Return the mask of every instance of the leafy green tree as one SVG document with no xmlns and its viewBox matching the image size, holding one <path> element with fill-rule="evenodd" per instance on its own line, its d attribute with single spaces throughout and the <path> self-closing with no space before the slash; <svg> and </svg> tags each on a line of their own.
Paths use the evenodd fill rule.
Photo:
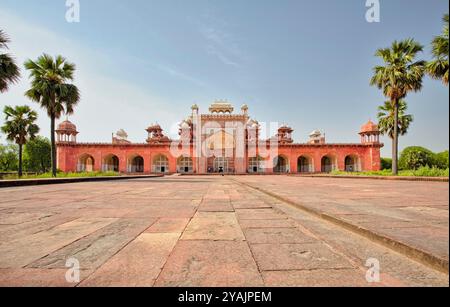
<svg viewBox="0 0 450 307">
<path fill-rule="evenodd" d="M 2 145 L 0 143 L 0 171 L 7 172 L 12 171 L 16 171 L 18 168 L 18 146 L 14 144 Z"/>
<path fill-rule="evenodd" d="M 394 133 L 395 111 L 393 106 L 390 101 L 386 101 L 384 105 L 378 108 L 378 114 L 379 128 L 382 135 L 388 135 L 391 139 L 394 143 Z M 400 100 L 398 110 L 398 134 L 402 136 L 406 135 L 410 126 L 413 121 L 413 116 L 409 114 L 405 114 L 407 110 L 407 105 L 404 100 Z M 393 142 L 393 146 L 395 145 Z M 392 163 L 390 167 L 392 167 Z"/>
<path fill-rule="evenodd" d="M 17 106 L 14 108 L 10 106 L 5 106 L 4 111 L 5 116 L 5 120 L 4 124 L 1 128 L 2 132 L 6 134 L 8 140 L 17 144 L 19 148 L 19 157 L 18 174 L 21 178 L 23 173 L 22 157 L 23 147 L 29 140 L 34 138 L 39 131 L 39 127 L 34 123 L 37 119 L 37 113 L 27 106 Z"/>
<path fill-rule="evenodd" d="M 25 68 L 30 71 L 31 83 L 31 88 L 25 93 L 31 100 L 40 104 L 40 106 L 46 110 L 51 122 L 51 142 L 52 174 L 55 178 L 57 174 L 56 147 L 55 132 L 55 123 L 64 113 L 69 115 L 74 112 L 74 108 L 80 100 L 80 94 L 78 88 L 69 82 L 74 80 L 75 65 L 68 62 L 63 56 L 57 56 L 54 58 L 46 54 L 44 54 L 35 61 L 29 60 L 25 63 Z"/>
<path fill-rule="evenodd" d="M 392 159 L 390 158 L 381 158 L 381 169 L 384 170 L 388 170 L 392 168 Z"/>
<path fill-rule="evenodd" d="M 416 61 L 417 54 L 423 51 L 423 46 L 411 39 L 400 41 L 394 41 L 391 47 L 377 50 L 375 55 L 383 60 L 384 65 L 374 67 L 374 74 L 370 82 L 371 85 L 376 86 L 383 91 L 384 95 L 389 98 L 394 109 L 394 122 L 393 145 L 392 157 L 393 161 L 392 170 L 394 175 L 398 175 L 398 142 L 399 132 L 398 128 L 399 124 L 399 102 L 406 97 L 409 92 L 416 92 L 421 90 L 423 82 L 426 62 L 422 60 Z"/>
<path fill-rule="evenodd" d="M 449 151 L 445 151 L 440 153 L 435 154 L 434 161 L 435 159 L 435 166 L 440 169 L 448 169 L 449 167 Z"/>
<path fill-rule="evenodd" d="M 34 139 L 29 141 L 24 148 L 24 167 L 28 172 L 47 173 L 51 168 L 51 145 L 50 141 L 46 138 L 38 136 Z"/>
<path fill-rule="evenodd" d="M 17 83 L 20 77 L 20 69 L 16 64 L 14 59 L 9 54 L 0 52 L 0 93 L 7 91 L 11 84 Z M 0 30 L 0 49 L 8 49 L 8 43 L 11 42 L 3 30 Z"/>
<path fill-rule="evenodd" d="M 450 15 L 446 14 L 443 19 L 444 23 L 443 31 L 441 35 L 435 37 L 432 42 L 432 48 L 433 60 L 427 64 L 427 73 L 433 78 L 438 80 L 442 80 L 443 83 L 448 86 L 449 68 L 449 16 Z"/>
<path fill-rule="evenodd" d="M 435 162 L 434 157 L 434 153 L 431 151 L 425 148 L 417 146 L 413 146 L 411 147 L 405 148 L 401 155 L 399 164 L 401 169 L 406 170 L 416 170 L 422 167 L 428 166 L 429 167 L 433 167 Z"/>
</svg>

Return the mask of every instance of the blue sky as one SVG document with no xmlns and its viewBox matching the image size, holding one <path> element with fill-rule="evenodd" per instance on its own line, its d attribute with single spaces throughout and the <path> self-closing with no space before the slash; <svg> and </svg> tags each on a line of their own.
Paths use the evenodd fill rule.
<svg viewBox="0 0 450 307">
<path fill-rule="evenodd" d="M 379 61 L 374 57 L 375 49 L 390 45 L 393 40 L 413 37 L 428 47 L 421 58 L 430 59 L 429 43 L 442 29 L 441 17 L 448 11 L 448 2 L 443 0 L 381 0 L 381 23 L 368 23 L 365 19 L 365 0 L 207 0 L 122 1 L 114 0 L 81 0 L 81 23 L 67 23 L 65 0 L 0 0 L 0 26 L 11 38 L 10 50 L 21 64 L 28 58 L 37 58 L 41 53 L 62 54 L 77 64 L 76 82 L 82 93 L 82 100 L 71 120 L 79 127 L 79 141 L 110 141 L 111 133 L 123 127 L 133 141 L 144 142 L 146 135 L 145 128 L 153 122 L 159 122 L 168 133 L 175 132 L 176 123 L 189 115 L 191 105 L 196 102 L 205 113 L 213 100 L 226 99 L 238 108 L 244 103 L 249 104 L 251 116 L 261 121 L 287 123 L 294 127 L 296 141 L 305 142 L 310 131 L 319 128 L 325 132 L 329 142 L 359 142 L 358 129 L 369 119 L 376 119 L 376 108 L 385 100 L 379 90 L 369 85 L 372 69 Z M 449 148 L 449 91 L 442 83 L 426 78 L 422 92 L 408 96 L 409 110 L 416 118 L 408 135 L 400 140 L 400 146 L 420 145 L 439 151 Z M 0 107 L 27 103 L 39 109 L 22 95 L 28 86 L 28 75 L 24 70 L 22 81 L 7 93 L 0 95 Z M 39 122 L 43 135 L 48 135 L 49 121 L 41 110 Z M 384 156 L 390 156 L 390 140 L 385 138 Z"/>
</svg>

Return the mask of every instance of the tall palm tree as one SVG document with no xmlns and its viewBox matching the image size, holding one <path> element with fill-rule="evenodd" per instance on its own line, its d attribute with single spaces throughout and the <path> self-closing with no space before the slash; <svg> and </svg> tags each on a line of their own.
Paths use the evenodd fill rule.
<svg viewBox="0 0 450 307">
<path fill-rule="evenodd" d="M 52 173 L 55 178 L 57 173 L 56 154 L 55 127 L 55 122 L 64 114 L 70 115 L 74 113 L 74 108 L 80 100 L 80 96 L 78 88 L 74 85 L 68 82 L 74 80 L 75 65 L 66 61 L 65 57 L 59 56 L 54 57 L 44 54 L 35 61 L 29 60 L 25 63 L 25 68 L 30 71 L 31 87 L 25 94 L 32 100 L 40 104 L 42 108 L 46 109 L 47 113 L 50 118 L 51 124 L 52 165 Z"/>
<path fill-rule="evenodd" d="M 381 134 L 389 136 L 393 141 L 394 137 L 394 120 L 395 116 L 394 112 L 394 108 L 390 101 L 386 101 L 383 105 L 378 108 L 378 117 L 379 127 Z M 400 137 L 406 135 L 410 126 L 413 121 L 413 115 L 409 114 L 406 114 L 407 109 L 407 105 L 404 100 L 400 100 L 398 110 L 399 114 L 398 127 L 398 133 Z"/>
<path fill-rule="evenodd" d="M 4 53 L 0 53 L 0 93 L 8 90 L 10 84 L 17 83 L 20 77 L 20 69 L 16 64 L 13 58 L 8 54 Z M 10 41 L 6 35 L 3 30 L 0 30 L 0 49 L 8 49 L 8 45 L 7 45 Z"/>
<path fill-rule="evenodd" d="M 34 139 L 36 135 L 39 131 L 39 127 L 34 123 L 37 119 L 37 113 L 28 106 L 17 106 L 14 108 L 10 106 L 5 106 L 4 110 L 5 118 L 5 122 L 1 129 L 6 135 L 8 140 L 16 143 L 19 147 L 19 161 L 18 174 L 21 178 L 23 173 L 22 169 L 23 161 L 22 157 L 23 147 L 30 139 Z"/>
<path fill-rule="evenodd" d="M 423 51 L 423 46 L 411 39 L 400 41 L 393 41 L 391 48 L 384 48 L 377 50 L 375 55 L 384 61 L 384 66 L 376 66 L 374 69 L 374 74 L 370 82 L 370 84 L 382 89 L 385 96 L 389 98 L 394 110 L 394 128 L 392 156 L 393 164 L 392 168 L 394 175 L 398 175 L 398 139 L 399 133 L 398 128 L 399 124 L 399 101 L 405 98 L 409 92 L 416 92 L 421 90 L 425 71 L 426 62 L 422 60 L 416 62 L 416 57 L 418 53 Z"/>
<path fill-rule="evenodd" d="M 449 16 L 450 15 L 446 14 L 443 19 L 444 23 L 444 27 L 443 31 L 441 35 L 435 37 L 432 43 L 432 52 L 434 60 L 429 62 L 427 65 L 427 72 L 431 77 L 435 79 L 442 80 L 443 83 L 448 86 L 449 66 Z"/>
</svg>

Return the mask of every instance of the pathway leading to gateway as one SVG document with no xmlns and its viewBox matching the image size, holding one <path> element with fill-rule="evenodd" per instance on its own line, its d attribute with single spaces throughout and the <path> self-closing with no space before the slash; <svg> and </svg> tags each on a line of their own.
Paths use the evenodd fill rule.
<svg viewBox="0 0 450 307">
<path fill-rule="evenodd" d="M 0 285 L 55 286 L 370 286 L 366 280 L 366 261 L 370 258 L 378 259 L 381 266 L 381 286 L 448 286 L 448 275 L 438 272 L 356 234 L 311 215 L 264 193 L 257 191 L 237 182 L 242 181 L 276 191 L 290 197 L 298 196 L 303 201 L 326 205 L 335 210 L 344 208 L 337 205 L 350 195 L 354 211 L 359 201 L 369 224 L 371 218 L 391 214 L 385 203 L 367 200 L 388 195 L 388 204 L 407 202 L 413 208 L 434 208 L 441 211 L 425 210 L 401 211 L 419 217 L 431 226 L 447 228 L 447 237 L 442 237 L 443 244 L 448 246 L 448 185 L 446 185 L 446 204 L 443 194 L 445 188 L 427 183 L 405 183 L 404 188 L 422 193 L 420 198 L 414 200 L 390 182 L 361 191 L 361 185 L 367 184 L 367 180 L 354 182 L 334 179 L 297 178 L 280 176 L 236 177 L 181 176 L 158 179 L 145 179 L 116 182 L 85 183 L 49 186 L 0 189 Z M 80 283 L 69 284 L 65 279 L 67 258 L 78 259 L 82 271 Z M 446 211 L 447 225 L 441 220 Z M 434 204 L 428 207 L 426 201 Z"/>
</svg>

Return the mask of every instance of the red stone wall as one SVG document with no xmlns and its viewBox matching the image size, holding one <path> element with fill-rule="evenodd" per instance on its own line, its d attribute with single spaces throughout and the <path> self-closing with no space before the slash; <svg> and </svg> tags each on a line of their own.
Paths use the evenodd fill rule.
<svg viewBox="0 0 450 307">
<path fill-rule="evenodd" d="M 119 170 L 123 173 L 127 173 L 127 161 L 132 157 L 138 155 L 144 159 L 144 173 L 152 173 L 152 168 L 153 160 L 157 155 L 162 154 L 168 158 L 169 162 L 169 173 L 176 173 L 177 169 L 177 157 L 172 156 L 170 152 L 170 147 L 165 145 L 145 145 L 141 144 L 131 145 L 79 144 L 58 144 L 58 168 L 65 172 L 73 172 L 77 171 L 77 165 L 79 157 L 88 154 L 94 158 L 94 170 L 98 171 L 102 170 L 102 164 L 106 156 L 113 154 L 119 158 Z M 329 156 L 336 165 L 336 169 L 345 170 L 345 158 L 350 155 L 357 157 L 360 162 L 361 171 L 374 171 L 379 170 L 381 166 L 380 159 L 380 151 L 381 145 L 341 144 L 329 144 L 327 145 L 288 145 L 279 147 L 279 155 L 287 159 L 289 164 L 291 173 L 297 173 L 297 162 L 299 157 L 306 156 L 311 159 L 314 166 L 314 172 L 321 172 L 322 167 L 321 163 L 323 156 Z M 248 167 L 240 167 L 236 171 L 239 173 L 245 173 Z M 269 166 L 265 172 L 270 173 L 274 170 Z M 194 170 L 195 172 L 196 162 L 194 158 Z M 206 169 L 201 166 L 200 170 Z"/>
</svg>

